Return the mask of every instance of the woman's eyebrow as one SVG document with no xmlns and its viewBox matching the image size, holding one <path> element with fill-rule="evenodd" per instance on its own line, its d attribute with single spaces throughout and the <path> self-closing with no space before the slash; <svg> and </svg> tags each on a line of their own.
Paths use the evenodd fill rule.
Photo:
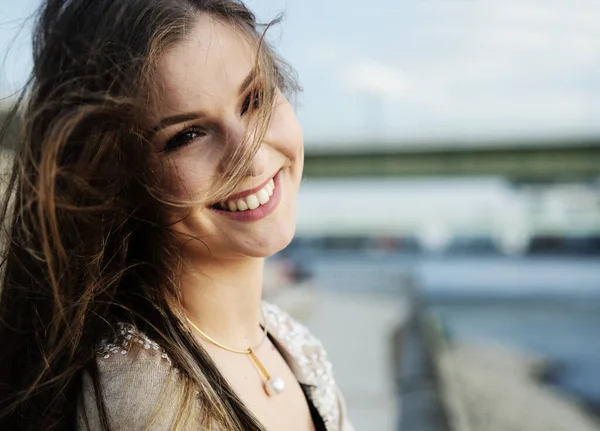
<svg viewBox="0 0 600 431">
<path fill-rule="evenodd" d="M 156 126 L 150 131 L 150 137 L 153 137 L 157 132 L 166 127 L 177 124 L 193 120 L 199 119 L 205 116 L 201 113 L 197 112 L 190 112 L 188 113 L 180 114 L 164 118 L 165 119 L 160 120 Z"/>
<path fill-rule="evenodd" d="M 153 137 L 157 132 L 166 127 L 177 124 L 193 120 L 197 120 L 205 116 L 201 113 L 197 112 L 189 112 L 168 117 L 161 119 L 157 124 L 150 132 L 150 137 Z M 239 88 L 238 92 L 240 95 L 244 93 L 250 85 L 251 85 L 255 78 L 255 73 L 252 69 L 245 78 Z"/>
<path fill-rule="evenodd" d="M 239 95 L 243 94 L 246 90 L 251 84 L 254 80 L 256 75 L 254 69 L 253 68 L 248 74 L 240 86 L 238 91 Z"/>
</svg>

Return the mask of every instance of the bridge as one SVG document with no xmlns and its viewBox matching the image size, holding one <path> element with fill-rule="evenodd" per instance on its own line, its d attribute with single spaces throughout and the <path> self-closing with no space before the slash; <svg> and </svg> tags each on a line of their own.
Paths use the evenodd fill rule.
<svg viewBox="0 0 600 431">
<path fill-rule="evenodd" d="M 459 142 L 440 145 L 397 144 L 384 146 L 376 142 L 364 142 L 360 150 L 344 149 L 342 145 L 330 146 L 309 143 L 306 150 L 305 161 L 305 176 L 310 177 L 337 177 L 360 176 L 389 177 L 444 176 L 501 176 L 519 182 L 582 181 L 595 178 L 600 176 L 600 137 L 547 140 L 497 141 L 471 145 Z"/>
</svg>

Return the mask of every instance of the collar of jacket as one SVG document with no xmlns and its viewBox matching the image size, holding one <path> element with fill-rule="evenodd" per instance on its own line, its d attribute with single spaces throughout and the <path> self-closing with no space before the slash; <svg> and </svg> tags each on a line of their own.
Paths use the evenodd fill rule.
<svg viewBox="0 0 600 431">
<path fill-rule="evenodd" d="M 333 378 L 332 365 L 321 342 L 315 337 L 310 332 L 305 326 L 296 321 L 278 307 L 263 300 L 262 307 L 267 328 L 282 354 L 300 383 L 309 387 L 309 392 L 313 404 L 325 422 L 328 431 L 339 431 L 340 413 L 335 382 Z"/>
</svg>

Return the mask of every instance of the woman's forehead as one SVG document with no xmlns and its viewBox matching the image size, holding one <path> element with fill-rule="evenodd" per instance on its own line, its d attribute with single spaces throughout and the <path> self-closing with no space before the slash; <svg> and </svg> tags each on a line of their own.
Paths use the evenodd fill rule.
<svg viewBox="0 0 600 431">
<path fill-rule="evenodd" d="M 254 66 L 256 51 L 249 39 L 243 32 L 205 14 L 199 18 L 196 25 L 185 39 L 173 45 L 159 59 L 157 73 L 160 84 L 159 96 L 161 106 L 157 108 L 162 112 L 170 111 L 214 109 L 224 103 L 239 98 L 238 90 Z"/>
</svg>

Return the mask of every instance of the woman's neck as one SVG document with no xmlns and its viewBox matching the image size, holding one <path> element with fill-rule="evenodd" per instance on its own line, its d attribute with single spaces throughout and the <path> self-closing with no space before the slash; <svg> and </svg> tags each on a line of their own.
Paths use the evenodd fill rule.
<svg viewBox="0 0 600 431">
<path fill-rule="evenodd" d="M 237 260 L 202 262 L 193 266 L 201 270 L 186 270 L 181 277 L 180 284 L 183 306 L 187 316 L 198 328 L 220 343 L 235 349 L 244 349 L 257 344 L 263 335 L 260 325 L 260 315 L 264 258 L 242 258 Z"/>
</svg>

